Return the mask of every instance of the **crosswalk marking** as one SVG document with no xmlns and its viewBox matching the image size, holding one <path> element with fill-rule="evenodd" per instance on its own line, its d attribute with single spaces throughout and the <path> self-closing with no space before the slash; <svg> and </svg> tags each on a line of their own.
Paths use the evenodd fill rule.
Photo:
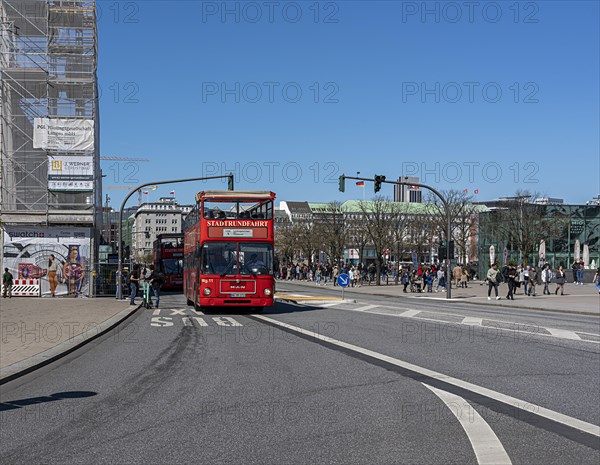
<svg viewBox="0 0 600 465">
<path fill-rule="evenodd" d="M 408 310 L 400 314 L 399 315 L 399 316 L 404 317 L 413 317 L 420 313 L 421 313 L 421 311 L 415 310 Z"/>
<path fill-rule="evenodd" d="M 483 320 L 482 318 L 472 317 L 465 317 L 462 322 L 462 324 L 469 325 L 471 325 L 482 326 Z"/>
<path fill-rule="evenodd" d="M 369 310 L 374 308 L 378 308 L 380 306 L 378 305 L 368 305 L 361 307 L 352 310 L 357 311 L 359 311 L 360 312 Z"/>
<path fill-rule="evenodd" d="M 557 337 L 574 340 L 581 340 L 581 337 L 574 332 L 572 331 L 554 328 L 543 328 L 546 329 L 552 335 Z"/>
</svg>

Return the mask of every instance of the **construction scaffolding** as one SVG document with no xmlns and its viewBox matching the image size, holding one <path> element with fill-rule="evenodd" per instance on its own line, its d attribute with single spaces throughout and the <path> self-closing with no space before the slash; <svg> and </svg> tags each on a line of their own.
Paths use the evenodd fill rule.
<svg viewBox="0 0 600 465">
<path fill-rule="evenodd" d="M 0 0 L 0 239 L 2 267 L 7 266 L 15 276 L 40 279 L 44 296 L 49 294 L 48 268 L 49 256 L 53 254 L 60 264 L 60 274 L 70 283 L 65 292 L 71 296 L 93 295 L 97 272 L 99 231 L 102 226 L 102 197 L 99 146 L 99 125 L 97 71 L 97 35 L 96 2 L 88 0 Z"/>
<path fill-rule="evenodd" d="M 102 198 L 99 153 L 99 123 L 97 77 L 97 29 L 95 0 L 0 0 L 0 219 L 4 224 L 73 225 L 95 227 L 100 220 Z M 60 171 L 67 165 L 71 171 Z M 52 182 L 50 174 L 56 174 Z"/>
</svg>

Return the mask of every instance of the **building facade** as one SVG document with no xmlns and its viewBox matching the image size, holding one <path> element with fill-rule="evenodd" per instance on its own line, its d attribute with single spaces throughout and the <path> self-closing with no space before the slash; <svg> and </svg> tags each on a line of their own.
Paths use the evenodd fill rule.
<svg viewBox="0 0 600 465">
<path fill-rule="evenodd" d="M 44 281 L 49 254 L 54 254 L 61 264 L 72 263 L 73 270 L 77 268 L 78 295 L 89 293 L 98 253 L 98 229 L 102 222 L 99 150 L 99 123 L 98 90 L 96 71 L 98 43 L 95 0 L 0 0 L 0 217 L 3 267 L 8 267 L 17 277 L 36 269 L 34 275 L 41 279 L 44 293 L 48 287 Z"/>
</svg>

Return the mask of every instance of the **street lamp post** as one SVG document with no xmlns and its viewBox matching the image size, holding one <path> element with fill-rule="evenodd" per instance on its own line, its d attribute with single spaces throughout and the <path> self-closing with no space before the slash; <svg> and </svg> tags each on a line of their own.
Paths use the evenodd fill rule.
<svg viewBox="0 0 600 465">
<path fill-rule="evenodd" d="M 214 179 L 221 179 L 228 178 L 230 190 L 233 190 L 233 183 L 234 177 L 232 173 L 228 175 L 190 178 L 162 181 L 145 183 L 134 188 L 129 192 L 122 202 L 119 214 L 119 222 L 118 229 L 119 233 L 118 264 L 118 275 L 121 280 L 123 263 L 122 262 L 123 257 L 122 246 L 123 211 L 127 201 L 134 193 L 148 186 L 178 183 L 209 180 Z M 122 286 L 119 286 L 119 301 L 123 298 Z"/>
<path fill-rule="evenodd" d="M 382 176 L 377 176 L 378 180 L 377 182 L 398 185 L 414 186 L 427 189 L 434 193 L 439 198 L 443 205 L 446 214 L 447 224 L 447 236 L 446 253 L 447 257 L 446 276 L 446 298 L 451 300 L 451 290 L 450 267 L 450 248 L 451 226 L 451 213 L 448 201 L 433 187 L 420 183 L 404 181 L 388 181 Z M 342 186 L 342 182 L 346 179 L 350 179 L 375 182 L 376 180 L 372 178 L 366 178 L 354 177 L 342 175 L 340 178 L 340 186 Z"/>
</svg>

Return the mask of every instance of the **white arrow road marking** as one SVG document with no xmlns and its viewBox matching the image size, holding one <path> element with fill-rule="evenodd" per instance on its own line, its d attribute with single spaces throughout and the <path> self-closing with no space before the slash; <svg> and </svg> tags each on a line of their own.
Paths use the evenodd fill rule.
<svg viewBox="0 0 600 465">
<path fill-rule="evenodd" d="M 482 318 L 472 317 L 465 317 L 462 322 L 462 324 L 468 325 L 472 325 L 481 326 L 483 321 L 483 319 Z"/>
<path fill-rule="evenodd" d="M 441 399 L 459 421 L 473 447 L 477 460 L 480 465 L 511 465 L 512 463 L 503 446 L 498 438 L 488 424 L 470 404 L 464 399 L 458 396 L 422 383 L 426 387 L 429 389 Z"/>
<path fill-rule="evenodd" d="M 272 319 L 262 315 L 253 315 L 253 317 L 309 337 L 313 339 L 317 339 L 353 352 L 363 354 L 375 359 L 409 370 L 474 393 L 487 397 L 496 401 L 536 415 L 595 436 L 600 437 L 600 426 L 595 425 L 525 401 L 484 387 L 480 386 L 398 359 L 326 336 Z"/>
<path fill-rule="evenodd" d="M 574 332 L 572 331 L 554 328 L 544 328 L 554 336 L 566 339 L 577 340 L 581 340 L 581 337 Z"/>
<path fill-rule="evenodd" d="M 220 326 L 242 326 L 242 324 L 238 323 L 234 318 L 230 317 L 213 317 L 212 319 Z"/>
</svg>

